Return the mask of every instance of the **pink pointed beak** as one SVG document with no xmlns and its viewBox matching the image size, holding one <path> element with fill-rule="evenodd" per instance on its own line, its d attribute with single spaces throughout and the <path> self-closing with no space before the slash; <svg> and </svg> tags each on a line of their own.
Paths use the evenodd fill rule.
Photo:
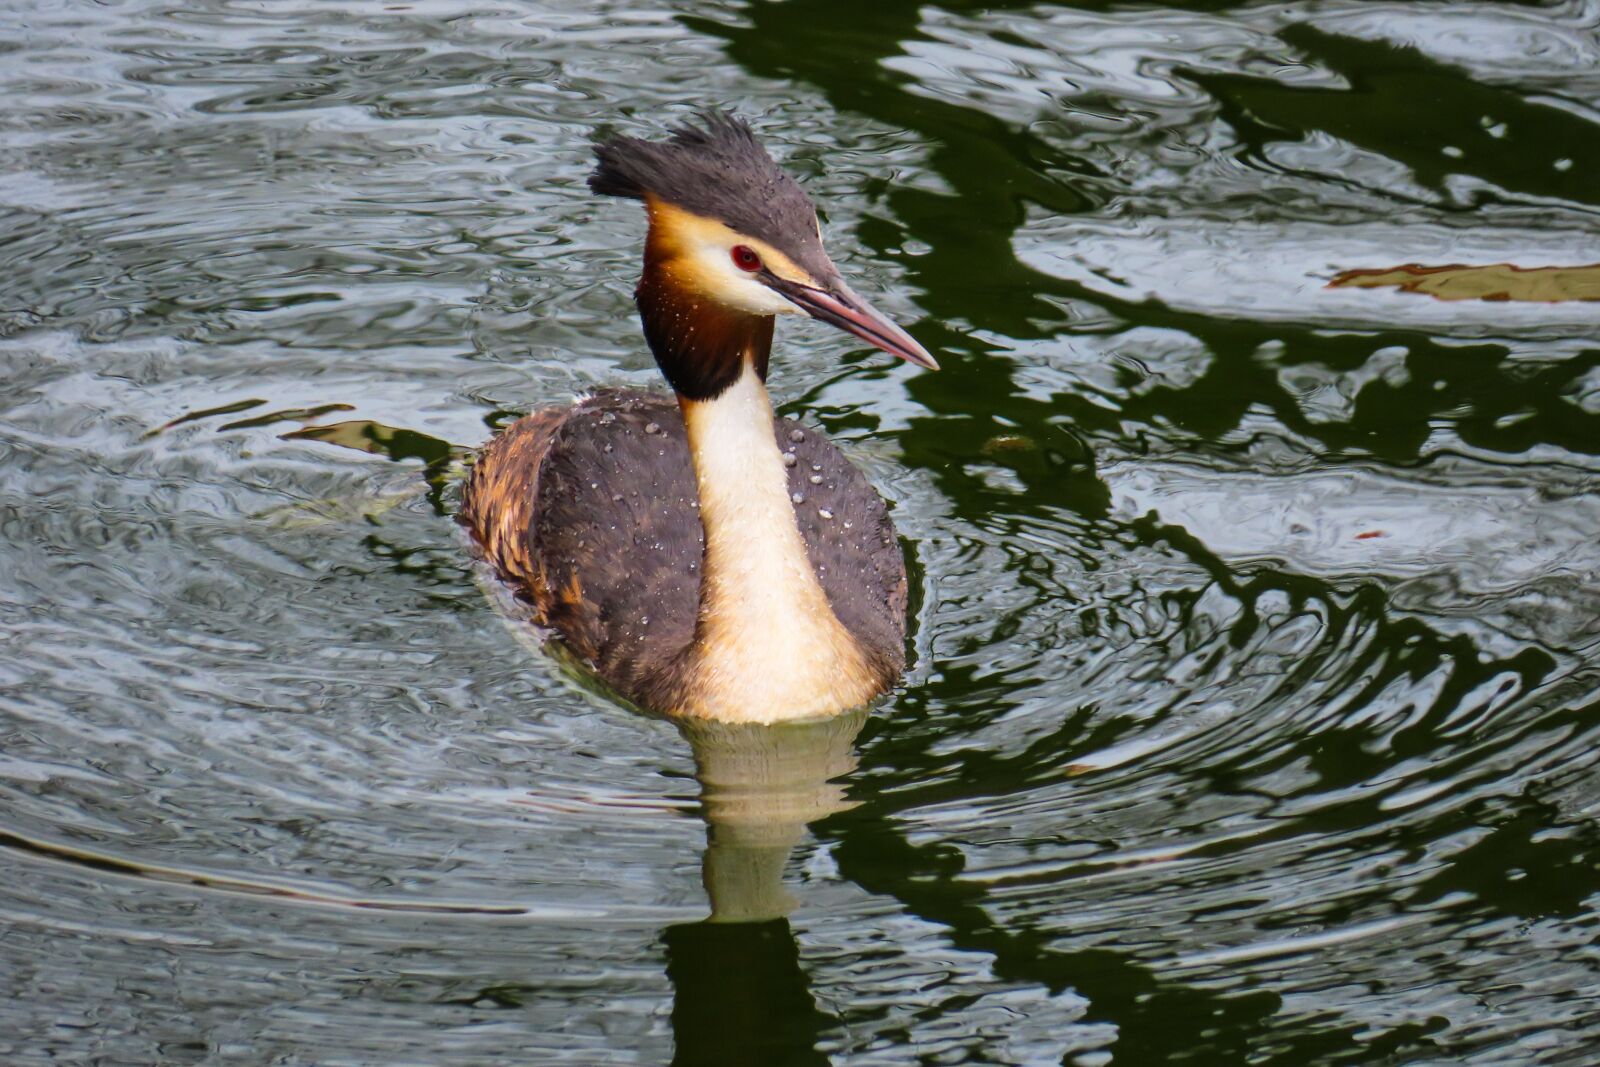
<svg viewBox="0 0 1600 1067">
<path fill-rule="evenodd" d="M 766 273 L 762 280 L 814 318 L 835 326 L 880 349 L 916 365 L 932 370 L 939 370 L 938 364 L 932 355 L 908 333 L 839 281 L 827 289 L 810 287 Z"/>
</svg>

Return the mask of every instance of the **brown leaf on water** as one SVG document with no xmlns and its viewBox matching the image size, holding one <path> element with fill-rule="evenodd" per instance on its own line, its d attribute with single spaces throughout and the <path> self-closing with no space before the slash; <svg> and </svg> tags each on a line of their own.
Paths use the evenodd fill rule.
<svg viewBox="0 0 1600 1067">
<path fill-rule="evenodd" d="M 1535 302 L 1600 301 L 1600 264 L 1565 267 L 1519 267 L 1513 264 L 1424 266 L 1417 263 L 1392 268 L 1348 270 L 1340 273 L 1329 283 L 1328 288 L 1366 288 L 1395 287 L 1404 292 L 1421 293 L 1442 300 L 1521 301 Z"/>
<path fill-rule="evenodd" d="M 350 420 L 331 424 L 310 426 L 280 435 L 282 440 L 310 440 L 376 455 L 385 456 L 393 460 L 418 459 L 431 467 L 445 464 L 454 458 L 466 456 L 469 450 L 452 445 L 448 442 L 413 430 L 388 426 L 371 420 Z"/>
</svg>

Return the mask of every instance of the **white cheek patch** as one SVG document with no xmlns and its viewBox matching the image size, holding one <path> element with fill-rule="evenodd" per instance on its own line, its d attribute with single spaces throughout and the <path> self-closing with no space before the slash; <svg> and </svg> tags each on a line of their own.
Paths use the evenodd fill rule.
<svg viewBox="0 0 1600 1067">
<path fill-rule="evenodd" d="M 731 307 L 756 315 L 778 315 L 800 312 L 798 307 L 760 281 L 755 273 L 745 272 L 732 262 L 731 247 L 711 242 L 697 242 L 691 254 L 696 262 L 696 272 L 706 288 L 706 294 Z"/>
</svg>

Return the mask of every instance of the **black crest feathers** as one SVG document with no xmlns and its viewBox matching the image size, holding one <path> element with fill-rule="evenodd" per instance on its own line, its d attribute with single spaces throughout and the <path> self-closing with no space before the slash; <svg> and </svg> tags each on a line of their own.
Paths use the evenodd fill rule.
<svg viewBox="0 0 1600 1067">
<path fill-rule="evenodd" d="M 590 190 L 598 194 L 643 200 L 648 194 L 692 213 L 721 221 L 735 230 L 767 241 L 815 273 L 827 263 L 817 235 L 815 209 L 797 182 L 772 160 L 743 119 L 727 111 L 706 110 L 699 113 L 699 124 L 687 123 L 672 130 L 667 140 L 656 142 L 621 135 L 596 145 L 597 167 L 589 179 Z"/>
<path fill-rule="evenodd" d="M 778 181 L 787 177 L 759 144 L 747 122 L 731 112 L 708 110 L 699 113 L 700 126 L 688 123 L 671 130 L 669 139 L 661 143 L 620 135 L 595 146 L 598 165 L 589 180 L 590 189 L 597 194 L 642 199 L 647 192 L 677 203 L 676 193 L 683 194 L 733 168 Z"/>
</svg>

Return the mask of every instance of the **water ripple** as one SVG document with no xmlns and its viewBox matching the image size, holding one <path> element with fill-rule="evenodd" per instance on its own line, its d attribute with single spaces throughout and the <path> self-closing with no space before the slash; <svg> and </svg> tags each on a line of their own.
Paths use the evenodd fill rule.
<svg viewBox="0 0 1600 1067">
<path fill-rule="evenodd" d="M 1599 545 L 1596 303 L 1441 299 L 1327 283 L 1395 266 L 1595 263 L 1596 38 L 1593 5 L 1295 4 L 1194 10 L 1141 6 L 588 5 L 142 3 L 33 5 L 6 15 L 0 143 L 0 570 L 0 843 L 14 870 L 0 896 L 7 1063 L 113 1058 L 120 1062 L 726 1062 L 855 1062 L 1573 1063 L 1595 1039 Z M 617 708 L 485 595 L 453 516 L 460 460 L 517 410 L 656 375 L 629 312 L 639 219 L 583 191 L 596 129 L 639 130 L 707 100 L 737 103 L 816 194 L 840 266 L 940 350 L 943 373 L 923 376 L 786 323 L 773 386 L 785 410 L 828 430 L 890 498 L 914 565 L 912 671 L 873 715 L 785 733 L 682 729 Z"/>
</svg>

